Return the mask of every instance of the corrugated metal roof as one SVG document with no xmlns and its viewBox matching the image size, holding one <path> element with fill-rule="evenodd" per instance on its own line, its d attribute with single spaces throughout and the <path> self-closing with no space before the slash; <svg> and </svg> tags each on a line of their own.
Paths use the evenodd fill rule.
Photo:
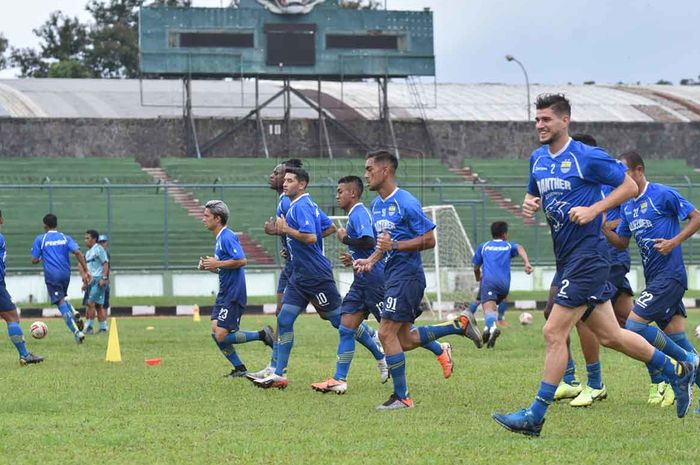
<svg viewBox="0 0 700 465">
<path fill-rule="evenodd" d="M 0 117 L 131 118 L 181 117 L 184 98 L 182 82 L 173 80 L 143 80 L 55 79 L 0 79 Z M 410 119 L 422 117 L 423 113 L 431 120 L 506 121 L 523 121 L 527 119 L 527 100 L 525 86 L 497 84 L 438 84 L 391 82 L 389 88 L 390 111 L 393 119 Z M 700 86 L 556 86 L 532 85 L 531 99 L 542 92 L 562 92 L 572 100 L 574 121 L 590 121 L 650 122 L 656 120 L 673 121 L 700 120 L 700 90 Z M 194 113 L 200 117 L 240 117 L 249 112 L 255 104 L 254 81 L 209 81 L 192 82 Z M 336 103 L 329 110 L 350 107 L 366 119 L 379 118 L 379 88 L 375 82 L 324 82 L 322 88 L 325 95 L 333 98 Z M 292 116 L 298 118 L 315 118 L 317 113 L 292 95 Z M 260 81 L 258 102 L 263 102 L 281 89 L 281 83 L 273 81 Z M 283 116 L 281 98 L 262 111 L 264 118 L 279 118 Z M 317 82 L 300 80 L 292 84 L 316 100 Z"/>
</svg>

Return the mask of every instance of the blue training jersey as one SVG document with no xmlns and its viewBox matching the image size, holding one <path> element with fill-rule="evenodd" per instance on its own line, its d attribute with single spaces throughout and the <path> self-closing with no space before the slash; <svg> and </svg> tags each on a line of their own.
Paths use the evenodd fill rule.
<svg viewBox="0 0 700 465">
<path fill-rule="evenodd" d="M 304 193 L 293 201 L 286 215 L 286 221 L 290 227 L 303 233 L 315 234 L 317 239 L 315 243 L 308 245 L 289 236 L 286 237 L 288 250 L 292 264 L 292 279 L 298 282 L 314 282 L 333 279 L 331 263 L 323 253 L 323 231 L 331 226 L 332 222 L 328 217 L 312 200 L 308 193 Z"/>
<path fill-rule="evenodd" d="M 44 272 L 45 281 L 50 282 L 62 282 L 70 279 L 71 266 L 69 254 L 79 250 L 77 243 L 69 236 L 55 230 L 51 230 L 43 234 L 38 235 L 35 239 L 32 248 L 32 258 L 42 260 Z"/>
<path fill-rule="evenodd" d="M 617 228 L 617 234 L 622 237 L 630 237 L 634 234 L 642 260 L 645 278 L 647 283 L 661 276 L 678 280 L 687 288 L 687 277 L 683 259 L 681 246 L 676 247 L 667 255 L 663 255 L 654 248 L 656 238 L 670 239 L 676 236 L 681 229 L 679 220 L 685 220 L 692 211 L 696 210 L 694 206 L 673 189 L 661 184 L 647 183 L 645 189 L 637 198 L 629 200 L 622 205 L 622 219 Z"/>
<path fill-rule="evenodd" d="M 593 254 L 605 247 L 605 239 L 601 232 L 602 214 L 586 225 L 579 226 L 569 220 L 569 210 L 574 207 L 592 205 L 601 199 L 601 185 L 620 186 L 624 181 L 626 168 L 623 164 L 613 159 L 604 150 L 569 139 L 568 143 L 557 154 L 550 154 L 548 145 L 544 145 L 533 152 L 530 158 L 530 179 L 527 193 L 541 198 L 542 206 L 551 230 L 556 261 L 560 264 L 576 256 Z"/>
<path fill-rule="evenodd" d="M 511 258 L 518 256 L 518 244 L 506 241 L 502 239 L 495 239 L 479 244 L 472 260 L 473 265 L 482 265 L 482 283 L 486 282 L 494 285 L 500 288 L 509 289 L 511 277 Z"/>
<path fill-rule="evenodd" d="M 219 291 L 216 300 L 216 305 L 221 305 L 226 306 L 233 302 L 235 302 L 245 307 L 247 303 L 247 296 L 245 274 L 244 266 L 236 269 L 226 269 L 222 268 L 218 270 L 219 280 Z M 217 260 L 237 260 L 245 258 L 245 254 L 236 234 L 227 227 L 224 227 L 219 233 L 216 238 L 216 242 L 214 251 L 214 255 Z"/>
<path fill-rule="evenodd" d="M 372 201 L 371 208 L 376 233 L 379 237 L 385 230 L 389 233 L 392 240 L 401 241 L 408 240 L 419 237 L 434 229 L 435 225 L 423 212 L 420 202 L 412 195 L 406 191 L 397 187 L 385 200 L 378 196 Z M 387 284 L 393 280 L 400 280 L 423 274 L 420 252 L 389 251 L 384 254 L 385 268 L 385 277 Z"/>
<path fill-rule="evenodd" d="M 4 281 L 6 270 L 6 259 L 7 253 L 6 242 L 4 236 L 0 233 L 0 281 Z"/>
<path fill-rule="evenodd" d="M 618 249 L 611 244 L 607 244 L 610 252 L 611 266 L 618 265 L 623 265 L 629 270 L 631 264 L 631 260 L 629 251 L 627 248 L 623 250 Z M 622 206 L 616 207 L 606 211 L 606 222 L 609 222 L 621 219 Z M 603 197 L 607 197 L 614 189 L 610 186 L 605 185 L 601 187 L 601 192 Z"/>
<path fill-rule="evenodd" d="M 280 194 L 277 205 L 275 217 L 286 216 L 291 204 L 290 198 L 285 194 Z M 280 237 L 281 245 L 281 249 L 286 250 L 287 248 L 286 237 L 282 234 Z M 291 259 L 287 256 L 286 260 Z"/>
<path fill-rule="evenodd" d="M 369 211 L 362 203 L 359 202 L 353 206 L 348 214 L 348 222 L 346 226 L 347 235 L 351 239 L 358 239 L 364 237 L 371 237 L 376 243 L 377 237 L 373 224 L 373 219 L 372 215 Z M 369 274 L 361 273 L 356 275 L 355 279 L 363 280 L 366 279 L 379 279 L 383 281 L 384 277 L 384 262 L 380 260 L 372 269 Z M 367 258 L 374 252 L 374 248 L 368 249 L 364 249 L 348 246 L 349 252 L 353 260 Z"/>
</svg>

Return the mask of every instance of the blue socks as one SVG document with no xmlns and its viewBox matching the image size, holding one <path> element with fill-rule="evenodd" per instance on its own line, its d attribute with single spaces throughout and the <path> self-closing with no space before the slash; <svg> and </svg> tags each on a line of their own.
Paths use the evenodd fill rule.
<svg viewBox="0 0 700 465">
<path fill-rule="evenodd" d="M 355 338 L 359 342 L 371 352 L 375 360 L 381 360 L 384 358 L 384 354 L 380 350 L 372 336 L 375 332 L 364 321 L 357 329 L 355 332 Z M 343 328 L 342 323 L 338 329 Z"/>
<path fill-rule="evenodd" d="M 658 384 L 662 382 L 666 382 L 666 379 L 660 369 L 651 365 L 647 362 L 646 366 L 648 370 L 652 384 Z"/>
<path fill-rule="evenodd" d="M 576 382 L 575 371 L 575 363 L 573 359 L 569 358 L 567 363 L 567 367 L 562 381 L 570 385 L 574 384 Z"/>
<path fill-rule="evenodd" d="M 541 384 L 535 399 L 529 409 L 537 423 L 541 422 L 544 417 L 549 406 L 553 402 L 554 396 L 557 386 L 541 380 Z"/>
<path fill-rule="evenodd" d="M 507 306 L 505 301 L 502 301 L 497 307 L 498 317 L 498 321 L 503 321 L 505 312 L 506 312 Z"/>
<path fill-rule="evenodd" d="M 687 338 L 685 332 L 674 333 L 668 334 L 668 337 L 672 339 L 678 345 L 686 350 L 689 354 L 691 353 L 697 355 L 697 351 L 692 344 Z M 696 377 L 696 385 L 700 386 L 700 377 Z"/>
<path fill-rule="evenodd" d="M 689 356 L 688 352 L 682 348 L 663 332 L 656 327 L 643 323 L 628 319 L 626 323 L 625 328 L 639 334 L 651 344 L 658 349 L 675 360 L 684 361 L 688 360 Z"/>
<path fill-rule="evenodd" d="M 72 333 L 75 334 L 79 331 L 78 330 L 75 324 L 73 316 L 73 310 L 71 306 L 68 302 L 64 301 L 63 303 L 57 306 L 67 326 Z"/>
<path fill-rule="evenodd" d="M 333 378 L 339 381 L 343 381 L 347 380 L 348 371 L 354 355 L 356 331 L 341 324 L 338 330 L 340 337 L 337 354 L 336 371 Z"/>
<path fill-rule="evenodd" d="M 302 310 L 302 307 L 284 304 L 277 318 L 278 330 L 277 361 L 275 369 L 275 373 L 279 376 L 283 376 L 286 370 L 293 345 L 294 339 L 294 335 L 293 326 L 296 319 Z M 338 319 L 340 318 L 338 314 Z"/>
<path fill-rule="evenodd" d="M 478 308 L 479 303 L 475 300 L 471 302 L 468 308 L 469 312 L 473 314 L 475 314 Z"/>
<path fill-rule="evenodd" d="M 431 341 L 431 342 L 424 344 L 421 345 L 421 347 L 430 351 L 435 355 L 438 356 L 442 355 L 443 351 L 442 346 L 436 341 Z"/>
<path fill-rule="evenodd" d="M 421 346 L 436 340 L 444 336 L 453 334 L 458 335 L 463 334 L 463 330 L 459 323 L 458 319 L 453 321 L 441 324 L 425 326 L 420 326 L 413 328 L 419 332 Z"/>
<path fill-rule="evenodd" d="M 587 382 L 588 386 L 594 389 L 602 389 L 603 385 L 602 381 L 601 368 L 600 361 L 594 363 L 586 365 L 587 373 Z"/>
<path fill-rule="evenodd" d="M 231 336 L 234 336 L 235 333 L 227 335 L 229 336 L 221 342 L 217 341 L 213 333 L 211 334 L 212 338 L 222 353 L 231 364 L 236 368 L 245 370 L 245 366 L 241 360 L 238 356 L 230 340 Z"/>
<path fill-rule="evenodd" d="M 654 354 L 648 364 L 654 368 L 659 369 L 668 380 L 676 379 L 682 374 L 680 365 L 674 360 L 667 355 L 655 348 Z"/>
<path fill-rule="evenodd" d="M 25 341 L 22 330 L 18 322 L 12 322 L 7 324 L 7 328 L 9 337 L 12 342 L 15 346 L 20 356 L 21 357 L 26 357 L 29 353 L 26 348 Z"/>
<path fill-rule="evenodd" d="M 241 330 L 228 334 L 227 339 L 233 336 L 231 343 L 234 344 L 240 344 L 260 340 L 260 335 L 258 331 L 239 331 Z"/>
<path fill-rule="evenodd" d="M 405 356 L 403 352 L 400 353 L 386 356 L 386 360 L 388 365 L 394 388 L 394 392 L 400 399 L 404 399 L 408 398 L 408 391 L 406 382 L 405 367 Z"/>
<path fill-rule="evenodd" d="M 495 325 L 497 320 L 497 314 L 491 312 L 487 312 L 486 314 L 485 312 L 485 322 L 484 327 L 488 329 L 489 329 Z"/>
</svg>

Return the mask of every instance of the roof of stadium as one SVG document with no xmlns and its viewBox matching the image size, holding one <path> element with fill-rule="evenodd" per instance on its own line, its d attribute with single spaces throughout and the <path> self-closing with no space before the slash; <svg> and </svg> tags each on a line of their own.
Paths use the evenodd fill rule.
<svg viewBox="0 0 700 465">
<path fill-rule="evenodd" d="M 134 118 L 181 117 L 183 113 L 184 92 L 182 82 L 177 80 L 42 79 L 0 79 L 0 117 L 31 118 Z M 527 121 L 527 99 L 525 86 L 497 84 L 439 84 L 411 81 L 390 82 L 389 101 L 392 119 L 415 119 L 424 117 L 431 120 L 458 121 Z M 700 121 L 700 86 L 531 85 L 531 99 L 542 92 L 562 92 L 572 100 L 574 121 L 656 122 L 679 122 Z M 248 113 L 255 105 L 255 88 L 253 80 L 202 80 L 193 82 L 193 113 L 198 117 L 239 117 Z M 377 119 L 379 115 L 379 90 L 376 82 L 323 82 L 321 102 L 338 119 Z M 292 118 L 316 118 L 318 113 L 292 94 Z M 258 101 L 263 102 L 282 88 L 281 82 L 260 81 Z M 313 101 L 318 101 L 317 82 L 299 81 L 291 85 Z M 263 118 L 279 118 L 283 116 L 282 100 L 278 99 L 263 110 Z"/>
</svg>

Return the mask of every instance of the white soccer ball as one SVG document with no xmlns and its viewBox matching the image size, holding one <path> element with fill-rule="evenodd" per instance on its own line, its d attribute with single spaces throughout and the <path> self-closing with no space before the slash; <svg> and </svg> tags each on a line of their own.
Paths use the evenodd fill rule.
<svg viewBox="0 0 700 465">
<path fill-rule="evenodd" d="M 445 317 L 446 321 L 452 321 L 456 319 L 457 318 L 457 314 L 453 313 L 447 313 Z"/>
<path fill-rule="evenodd" d="M 519 322 L 523 325 L 529 325 L 533 323 L 534 318 L 532 314 L 528 312 L 522 312 L 519 317 Z"/>
<path fill-rule="evenodd" d="M 47 335 L 48 331 L 48 327 L 44 322 L 40 321 L 36 321 L 31 324 L 30 329 L 30 333 L 33 338 L 38 339 L 42 339 Z"/>
<path fill-rule="evenodd" d="M 697 325 L 694 331 L 695 336 L 698 338 L 700 338 L 700 325 Z"/>
</svg>

